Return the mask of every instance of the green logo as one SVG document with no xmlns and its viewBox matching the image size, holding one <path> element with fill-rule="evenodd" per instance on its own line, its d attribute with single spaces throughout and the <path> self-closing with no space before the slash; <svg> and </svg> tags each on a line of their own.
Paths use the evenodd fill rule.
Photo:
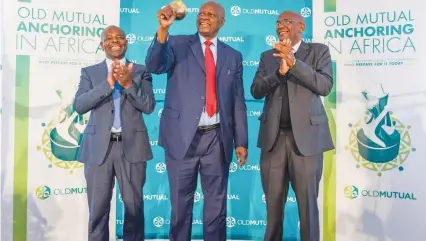
<svg viewBox="0 0 426 241">
<path fill-rule="evenodd" d="M 62 106 L 60 110 L 57 118 L 47 123 L 42 123 L 42 127 L 45 129 L 42 136 L 42 144 L 36 148 L 42 150 L 49 163 L 49 168 L 55 166 L 59 168 L 67 170 L 72 173 L 77 169 L 83 167 L 83 164 L 76 161 L 78 152 L 80 146 L 82 134 L 87 122 L 87 118 L 76 113 L 73 107 L 73 99 L 69 100 L 69 101 L 63 98 L 63 92 L 59 91 L 56 91 L 62 102 Z"/>
<path fill-rule="evenodd" d="M 36 197 L 41 200 L 45 200 L 49 198 L 51 194 L 51 189 L 47 186 L 40 186 L 36 188 Z"/>
<path fill-rule="evenodd" d="M 360 121 L 354 125 L 348 124 L 352 128 L 349 138 L 349 145 L 345 147 L 352 155 L 357 162 L 357 168 L 363 167 L 376 172 L 379 177 L 383 172 L 395 169 L 401 171 L 405 170 L 402 165 L 407 160 L 411 152 L 416 150 L 411 147 L 411 139 L 409 131 L 412 126 L 406 125 L 396 118 L 388 108 L 388 93 L 378 97 L 372 96 L 364 90 L 363 95 L 367 102 L 367 111 L 363 122 Z"/>
<path fill-rule="evenodd" d="M 358 197 L 359 193 L 359 191 L 357 187 L 352 185 L 349 185 L 344 188 L 344 195 L 349 199 L 354 199 Z"/>
<path fill-rule="evenodd" d="M 414 193 L 407 192 L 393 191 L 388 190 L 368 189 L 360 189 L 357 187 L 353 185 L 347 185 L 344 189 L 344 194 L 346 198 L 353 200 L 359 197 L 368 198 L 392 199 L 407 200 L 417 200 L 417 199 Z"/>
</svg>

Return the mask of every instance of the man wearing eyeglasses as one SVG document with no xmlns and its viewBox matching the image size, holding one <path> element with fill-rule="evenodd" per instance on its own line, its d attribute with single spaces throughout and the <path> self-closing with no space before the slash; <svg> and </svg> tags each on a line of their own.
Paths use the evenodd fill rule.
<svg viewBox="0 0 426 241">
<path fill-rule="evenodd" d="M 267 226 L 264 241 L 275 241 L 282 240 L 283 234 L 284 204 L 286 200 L 290 182 L 295 193 L 299 209 L 301 241 L 320 241 L 319 213 L 317 201 L 319 186 L 323 168 L 323 152 L 334 149 L 326 114 L 320 97 L 329 95 L 333 87 L 332 64 L 330 53 L 328 47 L 322 44 L 314 43 L 306 43 L 302 41 L 302 35 L 305 28 L 304 18 L 297 13 L 286 11 L 280 15 L 276 24 L 276 30 L 279 40 L 272 49 L 262 53 L 260 63 L 251 87 L 251 94 L 256 99 L 265 99 L 263 112 L 259 119 L 260 125 L 258 145 L 261 149 L 261 158 L 260 165 L 262 186 L 266 197 L 267 217 Z"/>
</svg>

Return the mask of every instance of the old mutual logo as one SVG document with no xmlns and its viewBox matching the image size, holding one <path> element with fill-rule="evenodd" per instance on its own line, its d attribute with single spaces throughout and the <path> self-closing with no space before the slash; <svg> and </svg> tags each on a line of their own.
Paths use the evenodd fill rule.
<svg viewBox="0 0 426 241">
<path fill-rule="evenodd" d="M 37 186 L 35 193 L 36 191 L 36 197 L 41 200 L 45 200 L 49 198 L 51 195 L 51 189 L 47 186 L 39 186 L 38 188 Z"/>
<path fill-rule="evenodd" d="M 77 155 L 80 146 L 81 138 L 88 118 L 78 115 L 73 108 L 73 99 L 64 97 L 64 92 L 57 91 L 58 96 L 61 98 L 62 104 L 58 114 L 57 118 L 47 123 L 41 123 L 44 130 L 42 137 L 42 144 L 36 148 L 42 151 L 50 164 L 49 165 L 50 169 L 54 166 L 58 168 L 64 169 L 72 173 L 77 169 L 83 167 L 83 164 L 76 161 Z"/>
<path fill-rule="evenodd" d="M 359 191 L 357 187 L 352 185 L 349 185 L 344 188 L 344 195 L 349 199 L 354 199 L 358 197 L 359 193 Z"/>
<path fill-rule="evenodd" d="M 363 95 L 367 103 L 367 110 L 365 118 L 363 122 L 360 121 L 354 125 L 350 124 L 351 130 L 349 138 L 349 144 L 345 148 L 350 151 L 357 163 L 357 168 L 363 167 L 375 172 L 380 176 L 383 172 L 395 169 L 403 171 L 403 163 L 408 160 L 410 153 L 416 149 L 411 147 L 411 140 L 409 131 L 412 126 L 406 125 L 396 118 L 388 108 L 388 104 L 389 94 L 383 94 L 377 97 L 370 95 L 367 91 L 363 91 Z"/>
</svg>

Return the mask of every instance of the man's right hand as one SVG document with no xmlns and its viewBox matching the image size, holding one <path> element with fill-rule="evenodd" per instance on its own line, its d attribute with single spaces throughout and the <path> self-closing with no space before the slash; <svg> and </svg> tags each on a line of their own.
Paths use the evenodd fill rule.
<svg viewBox="0 0 426 241">
<path fill-rule="evenodd" d="M 107 77 L 107 80 L 108 84 L 112 87 L 114 86 L 116 81 L 113 76 L 114 70 L 117 66 L 117 63 L 114 61 L 111 65 L 111 71 L 110 69 L 109 73 Z"/>
<path fill-rule="evenodd" d="M 281 75 L 285 75 L 288 72 L 289 68 L 289 67 L 285 59 L 283 58 L 281 58 L 280 63 L 281 61 L 280 65 L 279 72 Z"/>
<path fill-rule="evenodd" d="M 158 11 L 157 15 L 157 19 L 158 19 L 160 25 L 157 33 L 157 37 L 159 42 L 163 43 L 166 41 L 169 27 L 172 25 L 175 19 L 174 9 L 169 5 L 167 5 Z"/>
</svg>

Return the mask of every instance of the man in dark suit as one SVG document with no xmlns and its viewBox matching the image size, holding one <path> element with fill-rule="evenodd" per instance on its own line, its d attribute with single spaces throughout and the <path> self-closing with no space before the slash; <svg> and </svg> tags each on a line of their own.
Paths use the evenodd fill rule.
<svg viewBox="0 0 426 241">
<path fill-rule="evenodd" d="M 146 65 L 149 72 L 157 74 L 167 73 L 168 77 L 164 107 L 161 118 L 159 143 L 165 150 L 169 181 L 172 211 L 171 216 L 170 241 L 190 241 L 194 195 L 197 184 L 198 170 L 201 176 L 201 184 L 204 195 L 204 241 L 226 241 L 227 190 L 229 169 L 232 158 L 233 149 L 235 146 L 237 158 L 242 166 L 246 162 L 248 142 L 246 106 L 245 107 L 242 74 L 242 54 L 217 39 L 218 30 L 224 25 L 224 8 L 215 2 L 207 2 L 200 8 L 196 24 L 199 31 L 195 35 L 168 36 L 168 30 L 174 20 L 173 10 L 169 5 L 158 12 L 159 28 L 147 55 Z"/>
<path fill-rule="evenodd" d="M 286 200 L 290 182 L 295 192 L 299 210 L 301 241 L 320 241 L 319 214 L 317 200 L 320 180 L 322 175 L 323 163 L 323 153 L 334 148 L 328 124 L 328 120 L 320 97 L 328 95 L 333 87 L 332 68 L 332 63 L 328 47 L 321 44 L 309 44 L 302 41 L 302 36 L 305 26 L 303 17 L 296 13 L 287 11 L 280 15 L 276 24 L 276 30 L 280 41 L 275 44 L 274 48 L 262 53 L 258 69 L 251 87 L 251 94 L 256 99 L 265 98 L 263 113 L 260 117 L 260 125 L 258 145 L 261 149 L 261 181 L 266 198 L 267 216 L 267 226 L 264 241 L 275 241 L 282 240 L 283 232 L 284 204 Z"/>
<path fill-rule="evenodd" d="M 127 47 L 127 42 L 124 31 L 115 26 L 109 26 L 103 32 L 101 38 L 101 46 L 106 55 L 106 60 L 98 64 L 81 69 L 81 80 L 75 97 L 74 106 L 77 113 L 81 115 L 87 112 L 91 112 L 88 124 L 85 128 L 81 145 L 77 159 L 84 164 L 89 208 L 89 228 L 88 241 L 109 241 L 109 214 L 115 175 L 117 177 L 125 209 L 124 220 L 124 241 L 144 241 L 144 219 L 142 190 L 146 177 L 146 161 L 152 159 L 152 153 L 146 126 L 141 113 L 149 114 L 153 112 L 155 103 L 152 87 L 152 78 L 144 66 L 131 63 L 124 58 Z"/>
</svg>

